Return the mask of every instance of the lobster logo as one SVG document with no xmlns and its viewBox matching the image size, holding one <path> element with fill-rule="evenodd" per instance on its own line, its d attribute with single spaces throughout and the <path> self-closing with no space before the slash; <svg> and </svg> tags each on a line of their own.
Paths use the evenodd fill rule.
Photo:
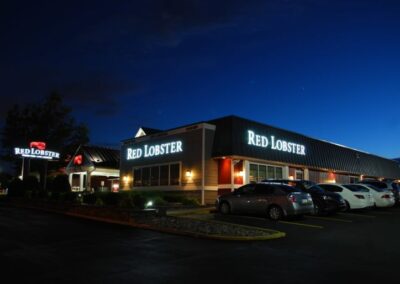
<svg viewBox="0 0 400 284">
<path fill-rule="evenodd" d="M 83 161 L 83 159 L 82 155 L 78 155 L 74 157 L 74 162 L 73 160 L 74 165 L 81 165 Z"/>
<path fill-rule="evenodd" d="M 45 150 L 46 148 L 46 143 L 44 142 L 40 142 L 32 141 L 34 142 L 30 142 L 30 148 L 34 148 L 40 150 Z"/>
</svg>

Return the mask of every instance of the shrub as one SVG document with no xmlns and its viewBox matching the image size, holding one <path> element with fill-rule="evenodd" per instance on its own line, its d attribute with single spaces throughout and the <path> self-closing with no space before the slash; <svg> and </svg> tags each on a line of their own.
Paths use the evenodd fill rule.
<svg viewBox="0 0 400 284">
<path fill-rule="evenodd" d="M 199 206 L 200 204 L 200 203 L 197 199 L 193 198 L 185 198 L 182 200 L 182 204 L 184 205 L 188 205 Z"/>
<path fill-rule="evenodd" d="M 156 206 L 162 206 L 167 204 L 167 202 L 163 197 L 159 196 L 156 196 L 150 200 L 153 201 L 153 205 Z"/>
<path fill-rule="evenodd" d="M 104 206 L 104 201 L 103 203 L 102 197 L 101 199 L 98 195 L 95 202 L 96 207 L 97 206 Z"/>
<path fill-rule="evenodd" d="M 24 195 L 24 191 L 23 182 L 18 178 L 14 178 L 10 183 L 8 189 L 8 196 L 13 197 L 23 197 Z"/>
<path fill-rule="evenodd" d="M 135 205 L 133 195 L 131 192 L 123 192 L 119 193 L 116 193 L 120 195 L 120 198 L 118 206 L 124 208 L 131 208 L 135 207 Z"/>
<path fill-rule="evenodd" d="M 145 207 L 146 199 L 145 197 L 138 193 L 137 193 L 133 195 L 133 203 L 135 207 L 142 209 Z"/>
<path fill-rule="evenodd" d="M 49 187 L 50 191 L 55 192 L 71 192 L 71 187 L 69 183 L 68 176 L 66 175 L 58 175 L 49 183 Z"/>
<path fill-rule="evenodd" d="M 22 182 L 23 190 L 24 192 L 29 191 L 31 191 L 31 196 L 38 196 L 41 189 L 38 179 L 34 176 L 28 176 L 27 178 L 26 176 Z"/>
<path fill-rule="evenodd" d="M 8 188 L 12 180 L 12 176 L 9 175 L 5 173 L 0 173 L 0 188 L 4 188 L 2 189 Z"/>
<path fill-rule="evenodd" d="M 93 193 L 85 193 L 84 192 L 83 197 L 82 199 L 83 203 L 89 204 L 93 204 L 92 205 L 96 203 L 97 195 Z"/>
<path fill-rule="evenodd" d="M 97 195 L 97 196 L 102 199 L 102 200 L 105 205 L 112 206 L 118 206 L 120 201 L 121 196 L 119 193 L 107 192 L 100 192 L 95 194 Z"/>
</svg>

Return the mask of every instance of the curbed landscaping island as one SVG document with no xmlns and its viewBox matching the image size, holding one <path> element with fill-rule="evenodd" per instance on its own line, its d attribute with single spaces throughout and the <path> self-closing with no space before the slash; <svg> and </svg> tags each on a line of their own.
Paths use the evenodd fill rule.
<svg viewBox="0 0 400 284">
<path fill-rule="evenodd" d="M 258 241 L 275 239 L 285 237 L 285 233 L 278 231 L 255 227 L 247 226 L 211 220 L 205 220 L 187 217 L 160 215 L 156 209 L 148 210 L 124 209 L 113 207 L 90 205 L 81 205 L 58 202 L 27 200 L 7 200 L 7 202 L 0 202 L 5 205 L 41 210 L 70 216 L 123 225 L 162 232 L 194 237 L 221 240 L 244 241 Z"/>
</svg>

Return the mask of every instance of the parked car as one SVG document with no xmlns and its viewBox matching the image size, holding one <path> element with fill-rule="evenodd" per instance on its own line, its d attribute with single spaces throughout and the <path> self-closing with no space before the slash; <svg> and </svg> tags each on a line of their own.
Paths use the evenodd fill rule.
<svg viewBox="0 0 400 284">
<path fill-rule="evenodd" d="M 399 192 L 400 188 L 398 184 L 395 182 L 389 180 L 383 181 L 381 181 L 373 179 L 366 179 L 361 181 L 358 183 L 363 184 L 372 185 L 376 187 L 384 190 L 387 189 L 391 191 L 393 193 L 395 200 L 396 203 L 400 203 L 400 196 Z"/>
<path fill-rule="evenodd" d="M 343 198 L 339 194 L 327 191 L 322 188 L 315 183 L 307 180 L 298 180 L 280 179 L 278 180 L 272 180 L 272 182 L 282 183 L 299 189 L 311 195 L 314 205 L 314 213 L 318 215 L 333 213 L 346 210 L 346 204 Z"/>
<path fill-rule="evenodd" d="M 276 183 L 262 183 L 253 183 L 245 185 L 237 189 L 232 192 L 218 197 L 216 201 L 216 207 L 219 212 L 223 214 L 237 213 L 246 214 L 257 214 L 266 215 L 275 221 L 287 216 L 310 214 L 315 210 L 311 196 L 294 187 Z"/>
<path fill-rule="evenodd" d="M 361 209 L 366 208 L 373 207 L 374 203 L 374 198 L 373 200 L 372 194 L 370 194 L 368 190 L 358 187 L 353 184 L 344 185 L 338 184 L 317 184 L 322 188 L 330 192 L 334 192 L 340 194 L 344 198 L 346 206 L 346 210 L 355 209 Z"/>
<path fill-rule="evenodd" d="M 381 189 L 369 184 L 356 184 L 354 185 L 359 186 L 368 189 L 369 191 L 372 195 L 374 199 L 374 206 L 377 207 L 391 207 L 395 205 L 395 199 L 393 193 L 390 191 L 385 189 Z"/>
</svg>

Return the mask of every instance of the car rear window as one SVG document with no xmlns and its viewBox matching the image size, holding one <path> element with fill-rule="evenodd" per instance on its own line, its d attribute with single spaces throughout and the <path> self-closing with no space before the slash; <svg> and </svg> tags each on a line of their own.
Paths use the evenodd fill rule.
<svg viewBox="0 0 400 284">
<path fill-rule="evenodd" d="M 304 187 L 307 189 L 311 188 L 312 187 L 316 186 L 316 183 L 315 183 L 311 181 L 304 181 L 302 182 Z"/>
<path fill-rule="evenodd" d="M 277 189 L 278 188 L 286 193 L 299 192 L 303 192 L 299 189 L 294 187 L 283 185 L 276 185 Z"/>
<path fill-rule="evenodd" d="M 384 189 L 388 188 L 387 187 L 386 183 L 375 181 L 365 181 L 361 183 L 372 185 L 378 188 Z"/>
<path fill-rule="evenodd" d="M 313 192 L 326 192 L 324 191 L 326 190 L 321 187 L 317 185 L 315 185 L 313 186 L 309 188 L 308 187 L 308 191 Z"/>
<path fill-rule="evenodd" d="M 377 187 L 373 185 L 368 184 L 367 186 L 372 189 L 378 192 L 385 192 L 385 190 Z"/>
<path fill-rule="evenodd" d="M 350 185 L 342 185 L 345 187 L 350 190 L 354 192 L 368 192 L 370 191 L 366 188 L 362 186 L 352 184 Z"/>
</svg>

